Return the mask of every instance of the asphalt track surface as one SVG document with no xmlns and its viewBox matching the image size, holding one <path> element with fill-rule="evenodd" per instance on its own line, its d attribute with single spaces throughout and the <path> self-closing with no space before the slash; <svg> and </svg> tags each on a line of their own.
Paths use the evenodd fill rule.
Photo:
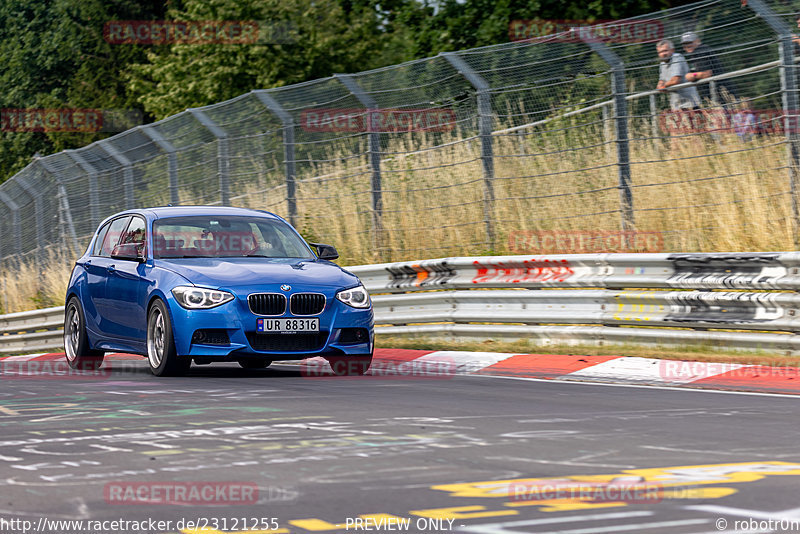
<svg viewBox="0 0 800 534">
<path fill-rule="evenodd" d="M 189 377 L 153 378 L 143 360 L 114 366 L 110 373 L 87 377 L 4 377 L 0 395 L 0 472 L 3 480 L 0 507 L 0 532 L 194 532 L 199 525 L 208 531 L 347 532 L 601 533 L 800 532 L 800 401 L 797 397 L 560 382 L 483 376 L 436 378 L 308 378 L 289 365 L 256 371 L 223 365 L 193 367 Z M 144 524 L 113 524 L 120 519 Z"/>
</svg>

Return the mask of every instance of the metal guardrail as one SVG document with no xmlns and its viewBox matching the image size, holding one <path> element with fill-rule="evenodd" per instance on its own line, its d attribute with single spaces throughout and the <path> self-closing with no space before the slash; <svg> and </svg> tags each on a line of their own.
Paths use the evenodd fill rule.
<svg viewBox="0 0 800 534">
<path fill-rule="evenodd" d="M 705 345 L 737 350 L 800 351 L 800 294 L 793 293 L 800 288 L 800 252 L 774 253 L 666 254 L 599 254 L 544 256 L 462 257 L 351 267 L 373 295 L 378 333 L 397 336 L 445 337 L 452 340 L 529 339 L 535 344 L 637 344 L 667 346 Z"/>
<path fill-rule="evenodd" d="M 35 352 L 56 348 L 62 348 L 63 342 L 64 307 L 52 307 L 50 308 L 0 315 L 0 354 Z"/>
<path fill-rule="evenodd" d="M 664 345 L 713 345 L 734 349 L 800 352 L 800 293 L 800 252 L 774 253 L 664 254 L 597 254 L 542 256 L 457 257 L 350 267 L 372 293 L 378 334 L 466 339 L 530 339 L 539 344 L 630 343 Z M 63 306 L 0 316 L 0 353 L 19 353 L 61 348 L 62 340 Z"/>
</svg>

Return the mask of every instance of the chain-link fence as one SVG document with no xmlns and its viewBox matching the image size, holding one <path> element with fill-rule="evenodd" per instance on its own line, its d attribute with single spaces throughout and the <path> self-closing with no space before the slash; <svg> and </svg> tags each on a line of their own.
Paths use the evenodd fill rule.
<svg viewBox="0 0 800 534">
<path fill-rule="evenodd" d="M 39 158 L 0 186 L 0 257 L 7 261 L 44 253 L 49 246 L 79 254 L 101 219 L 125 208 L 174 204 L 223 204 L 265 209 L 288 218 L 308 239 L 337 245 L 345 264 L 455 255 L 520 252 L 535 233 L 632 230 L 661 233 L 663 251 L 788 250 L 795 247 L 798 215 L 795 201 L 798 148 L 796 57 L 800 55 L 791 33 L 800 10 L 800 2 L 717 0 L 705 1 L 595 28 L 584 28 L 529 40 L 447 54 L 357 74 L 341 75 L 276 89 L 255 91 L 215 105 L 194 109 L 81 148 Z M 682 55 L 682 38 L 687 31 L 712 48 L 716 61 L 712 78 L 656 92 L 660 66 L 655 43 L 667 38 Z M 697 111 L 675 111 L 669 95 L 687 89 L 698 90 Z"/>
</svg>

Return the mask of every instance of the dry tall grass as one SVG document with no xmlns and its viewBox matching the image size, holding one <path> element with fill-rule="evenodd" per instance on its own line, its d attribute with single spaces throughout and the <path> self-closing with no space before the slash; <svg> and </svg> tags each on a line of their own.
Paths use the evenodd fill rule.
<svg viewBox="0 0 800 534">
<path fill-rule="evenodd" d="M 395 139 L 388 144 L 383 162 L 383 231 L 372 232 L 370 173 L 364 158 L 338 151 L 303 172 L 298 181 L 298 227 L 308 239 L 332 243 L 339 249 L 343 265 L 460 255 L 509 254 L 508 236 L 519 230 L 619 230 L 621 220 L 615 145 L 603 142 L 603 130 L 592 126 L 568 125 L 546 134 L 496 136 L 494 145 L 495 159 L 494 202 L 486 208 L 479 140 L 454 134 L 434 142 L 419 135 L 413 139 Z M 666 251 L 756 251 L 793 249 L 791 202 L 784 138 L 764 136 L 743 144 L 736 136 L 699 136 L 682 139 L 647 139 L 647 126 L 632 132 L 640 137 L 631 143 L 631 170 L 637 230 L 663 232 Z M 13 268 L 6 265 L 0 277 L 4 313 L 63 303 L 64 291 L 74 258 L 50 254 L 46 267 L 40 271 L 29 262 Z M 281 175 L 264 176 L 234 192 L 237 205 L 270 210 L 286 216 L 285 188 L 281 185 L 265 190 L 264 183 L 282 183 Z M 487 237 L 487 218 L 496 234 L 494 244 Z"/>
</svg>

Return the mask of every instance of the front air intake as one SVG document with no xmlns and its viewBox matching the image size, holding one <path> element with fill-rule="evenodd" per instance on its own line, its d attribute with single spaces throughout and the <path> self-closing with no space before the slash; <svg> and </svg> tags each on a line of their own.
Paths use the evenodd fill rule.
<svg viewBox="0 0 800 534">
<path fill-rule="evenodd" d="M 325 295 L 318 293 L 297 293 L 293 295 L 292 294 L 290 307 L 292 315 L 299 316 L 319 315 L 324 310 L 326 299 Z"/>
<path fill-rule="evenodd" d="M 276 293 L 256 293 L 248 296 L 248 304 L 251 311 L 256 315 L 273 316 L 283 315 L 286 310 L 286 299 L 285 295 Z"/>
</svg>

